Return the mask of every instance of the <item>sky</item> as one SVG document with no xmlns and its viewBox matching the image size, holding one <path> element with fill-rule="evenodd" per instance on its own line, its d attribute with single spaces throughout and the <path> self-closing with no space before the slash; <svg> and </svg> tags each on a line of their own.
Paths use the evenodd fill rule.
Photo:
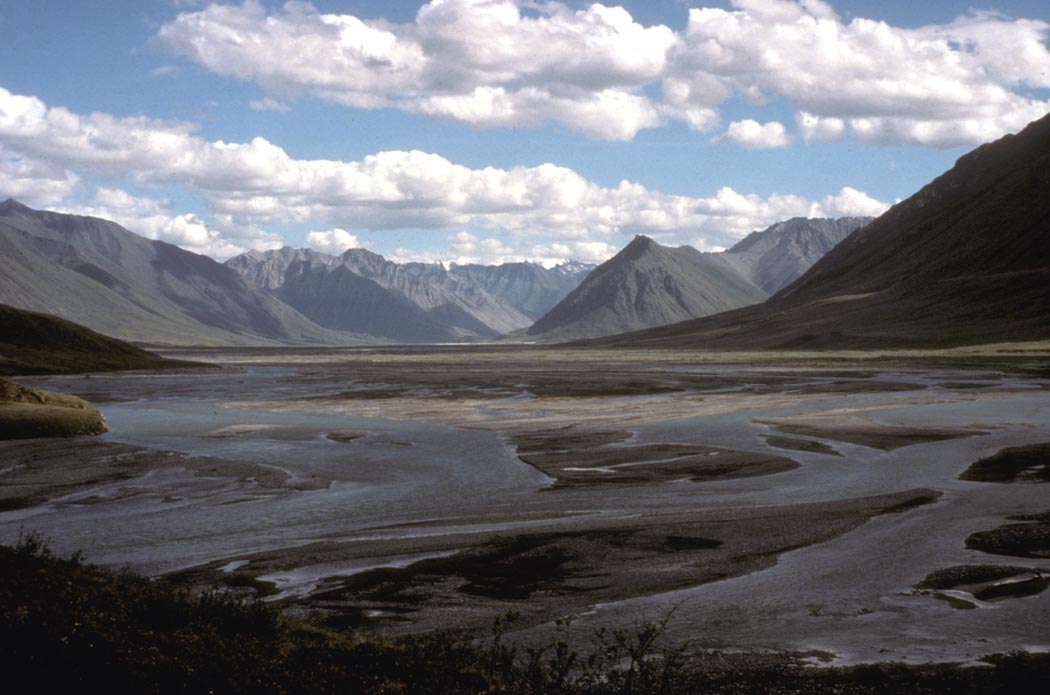
<svg viewBox="0 0 1050 695">
<path fill-rule="evenodd" d="M 606 5 L 572 0 L 319 0 L 314 2 L 171 0 L 0 0 L 0 200 L 12 197 L 31 206 L 113 219 L 136 233 L 221 259 L 247 251 L 293 246 L 333 253 L 360 246 L 400 261 L 475 262 L 605 260 L 637 234 L 706 251 L 725 249 L 749 233 L 788 218 L 875 215 L 917 191 L 973 147 L 1015 131 L 1050 111 L 1050 4 L 1042 0 L 860 0 L 634 0 Z"/>
</svg>

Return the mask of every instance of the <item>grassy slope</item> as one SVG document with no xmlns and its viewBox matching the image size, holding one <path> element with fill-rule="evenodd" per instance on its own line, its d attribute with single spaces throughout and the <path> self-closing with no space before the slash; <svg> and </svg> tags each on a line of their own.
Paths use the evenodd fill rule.
<svg viewBox="0 0 1050 695">
<path fill-rule="evenodd" d="M 55 374 L 189 366 L 193 363 L 169 360 L 121 341 L 105 336 L 66 320 L 51 316 L 22 310 L 0 304 L 0 375 Z"/>
<path fill-rule="evenodd" d="M 647 626 L 630 633 L 606 633 L 598 636 L 604 646 L 589 658 L 577 654 L 555 636 L 547 647 L 518 651 L 493 639 L 471 644 L 442 634 L 398 642 L 326 631 L 279 617 L 272 607 L 217 595 L 196 597 L 129 572 L 113 573 L 70 558 L 54 558 L 39 537 L 30 534 L 13 547 L 0 546 L 0 649 L 5 665 L 2 683 L 8 692 L 53 692 L 90 691 L 152 693 L 285 693 L 342 692 L 366 695 L 385 693 L 444 695 L 476 693 L 594 695 L 601 693 L 849 693 L 1050 693 L 1050 656 L 1017 654 L 990 658 L 988 668 L 960 668 L 949 665 L 917 667 L 887 664 L 841 669 L 806 667 L 795 657 L 780 655 L 712 654 L 692 659 L 664 650 L 659 659 L 644 656 L 658 650 L 659 626 Z"/>
</svg>

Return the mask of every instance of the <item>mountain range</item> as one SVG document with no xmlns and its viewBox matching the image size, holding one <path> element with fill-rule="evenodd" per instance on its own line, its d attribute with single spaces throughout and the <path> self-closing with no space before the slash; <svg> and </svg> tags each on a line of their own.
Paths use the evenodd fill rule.
<svg viewBox="0 0 1050 695">
<path fill-rule="evenodd" d="M 835 220 L 795 218 L 750 234 L 726 252 L 704 253 L 690 247 L 668 248 L 644 236 L 638 236 L 615 256 L 598 267 L 559 304 L 524 332 L 529 339 L 546 341 L 609 335 L 650 327 L 675 323 L 759 303 L 798 277 L 828 251 L 872 218 L 847 217 Z"/>
<path fill-rule="evenodd" d="M 760 305 L 664 327 L 593 341 L 594 345 L 641 347 L 684 347 L 710 349 L 831 348 L 922 348 L 1050 339 L 1050 169 L 1050 115 L 1018 132 L 984 145 L 961 157 L 954 167 L 840 243 L 797 280 Z"/>
<path fill-rule="evenodd" d="M 223 264 L 160 241 L 149 240 L 103 219 L 36 210 L 12 200 L 0 204 L 0 301 L 22 309 L 51 314 L 120 339 L 157 345 L 217 345 L 417 343 L 479 341 L 506 335 L 545 341 L 601 335 L 676 322 L 759 302 L 796 276 L 865 219 L 791 220 L 753 234 L 725 253 L 702 253 L 688 246 L 672 250 L 640 236 L 601 267 L 570 261 L 549 269 L 536 263 L 506 263 L 498 266 L 394 262 L 364 249 L 351 249 L 339 256 L 292 248 L 242 254 Z"/>
<path fill-rule="evenodd" d="M 591 344 L 725 349 L 922 347 L 1046 338 L 1050 313 L 1050 202 L 1050 121 L 1050 116 L 961 157 L 953 168 L 877 219 L 789 220 L 750 235 L 723 253 L 702 253 L 690 247 L 672 249 L 640 236 L 597 269 L 573 262 L 550 268 L 526 262 L 496 266 L 396 263 L 364 249 L 352 249 L 337 257 L 299 248 L 247 253 L 223 264 L 163 242 L 145 239 L 107 220 L 31 209 L 11 199 L 0 204 L 0 301 L 23 310 L 52 314 L 122 340 L 162 345 L 359 344 L 369 342 L 445 342 L 488 339 L 506 334 L 529 340 L 551 341 L 635 331 Z"/>
<path fill-rule="evenodd" d="M 274 251 L 245 253 L 226 262 L 250 283 L 292 307 L 320 325 L 332 329 L 356 332 L 395 342 L 454 342 L 492 338 L 529 326 L 576 287 L 594 266 L 573 261 L 549 269 L 534 263 L 508 263 L 496 266 L 464 265 L 448 267 L 435 263 L 397 263 L 364 249 L 350 249 L 338 257 L 309 250 L 286 248 Z"/>
<path fill-rule="evenodd" d="M 18 308 L 58 316 L 113 337 L 131 341 L 161 344 L 230 345 L 242 344 L 324 344 L 360 342 L 362 338 L 322 328 L 282 302 L 255 290 L 236 272 L 211 259 L 163 242 L 143 238 L 108 220 L 32 209 L 13 200 L 0 203 L 0 301 Z"/>
</svg>

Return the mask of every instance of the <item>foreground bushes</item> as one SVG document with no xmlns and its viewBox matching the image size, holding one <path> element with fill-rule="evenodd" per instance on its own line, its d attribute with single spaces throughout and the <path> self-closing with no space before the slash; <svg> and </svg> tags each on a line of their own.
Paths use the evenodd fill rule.
<svg viewBox="0 0 1050 695">
<path fill-rule="evenodd" d="M 38 536 L 28 535 L 14 547 L 0 547 L 0 658 L 4 692 L 69 692 L 84 688 L 114 693 L 320 693 L 433 695 L 500 694 L 510 695 L 628 693 L 642 694 L 707 693 L 1041 693 L 1050 692 L 1050 659 L 1045 655 L 1010 655 L 993 658 L 987 668 L 911 667 L 890 664 L 846 669 L 812 668 L 780 655 L 710 654 L 686 658 L 682 652 L 659 649 L 660 625 L 595 634 L 595 649 L 585 656 L 572 650 L 559 631 L 546 647 L 518 649 L 501 638 L 508 620 L 499 620 L 488 640 L 469 642 L 442 635 L 394 641 L 372 637 L 340 634 L 281 618 L 270 606 L 242 601 L 223 594 L 197 596 L 128 572 L 113 572 L 82 563 L 79 557 L 55 558 Z"/>
</svg>

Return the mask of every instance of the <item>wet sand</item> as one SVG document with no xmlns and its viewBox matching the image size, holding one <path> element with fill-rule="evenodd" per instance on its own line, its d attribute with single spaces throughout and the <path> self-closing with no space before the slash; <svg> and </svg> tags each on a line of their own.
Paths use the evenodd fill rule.
<svg viewBox="0 0 1050 695">
<path fill-rule="evenodd" d="M 758 423 L 768 425 L 775 431 L 787 434 L 814 437 L 850 443 L 889 451 L 911 445 L 979 435 L 982 431 L 947 430 L 925 429 L 884 425 L 865 418 L 851 415 L 821 415 L 813 416 L 755 420 Z"/>
<path fill-rule="evenodd" d="M 697 482 L 767 475 L 788 471 L 800 466 L 794 460 L 770 454 L 734 450 L 715 447 L 678 444 L 656 444 L 632 445 L 622 443 L 631 436 L 628 432 L 578 431 L 571 427 L 552 431 L 514 433 L 510 438 L 520 460 L 535 467 L 554 480 L 554 487 L 591 486 L 686 481 Z"/>
<path fill-rule="evenodd" d="M 511 534 L 481 530 L 394 540 L 360 537 L 235 558 L 238 577 L 264 577 L 305 565 L 328 565 L 420 554 L 439 555 L 396 568 L 371 569 L 322 581 L 310 594 L 287 601 L 295 613 L 337 627 L 362 627 L 394 635 L 439 629 L 485 630 L 494 617 L 512 610 L 521 615 L 516 627 L 525 628 L 588 609 L 591 605 L 726 579 L 772 566 L 782 553 L 836 537 L 881 514 L 897 514 L 936 501 L 939 493 L 929 490 L 909 490 L 902 493 L 830 503 L 773 507 L 761 510 L 737 510 L 568 517 Z M 228 583 L 229 574 L 219 562 L 180 574 L 178 578 L 205 590 Z"/>
<path fill-rule="evenodd" d="M 189 456 L 181 453 L 102 441 L 94 438 L 81 437 L 58 439 L 25 439 L 0 443 L 0 510 L 24 509 L 137 478 L 155 471 L 167 469 L 184 469 L 200 477 L 226 478 L 266 490 L 287 489 L 307 490 L 327 487 L 330 482 L 326 480 L 294 481 L 288 472 L 244 462 Z M 140 486 L 107 490 L 105 496 L 79 497 L 70 501 L 75 504 L 88 504 L 114 500 L 149 491 L 149 486 Z"/>
</svg>

